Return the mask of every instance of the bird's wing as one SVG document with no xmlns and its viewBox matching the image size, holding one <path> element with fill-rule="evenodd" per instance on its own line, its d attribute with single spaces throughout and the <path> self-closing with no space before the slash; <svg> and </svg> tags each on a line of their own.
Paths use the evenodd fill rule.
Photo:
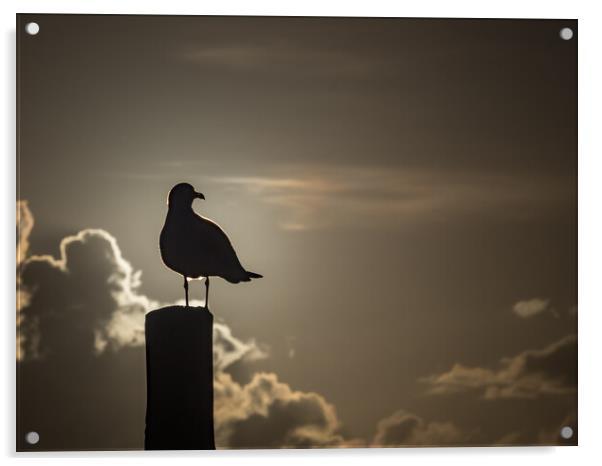
<svg viewBox="0 0 602 466">
<path fill-rule="evenodd" d="M 195 228 L 198 234 L 199 244 L 205 255 L 213 258 L 216 266 L 223 267 L 225 272 L 234 268 L 242 267 L 237 257 L 236 253 L 228 236 L 218 224 L 209 219 L 202 217 L 195 213 L 196 220 L 195 224 Z"/>
</svg>

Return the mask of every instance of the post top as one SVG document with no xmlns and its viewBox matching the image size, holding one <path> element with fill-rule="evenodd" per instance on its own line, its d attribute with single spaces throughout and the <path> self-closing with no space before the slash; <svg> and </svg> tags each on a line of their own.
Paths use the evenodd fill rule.
<svg viewBox="0 0 602 466">
<path fill-rule="evenodd" d="M 173 305 L 154 310 L 147 313 L 145 317 L 146 321 L 164 320 L 180 320 L 184 321 L 193 320 L 213 320 L 213 315 L 207 308 L 198 306 L 188 306 L 190 307 Z"/>
</svg>

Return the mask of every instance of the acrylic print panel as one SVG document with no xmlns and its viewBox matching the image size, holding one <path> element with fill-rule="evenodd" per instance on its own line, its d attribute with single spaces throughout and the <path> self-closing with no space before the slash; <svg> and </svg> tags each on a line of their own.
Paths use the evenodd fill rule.
<svg viewBox="0 0 602 466">
<path fill-rule="evenodd" d="M 575 445 L 577 441 L 577 169 L 577 22 L 573 20 L 508 20 L 45 15 L 26 14 L 17 17 L 18 63 L 17 450 L 201 449 L 530 445 Z"/>
</svg>

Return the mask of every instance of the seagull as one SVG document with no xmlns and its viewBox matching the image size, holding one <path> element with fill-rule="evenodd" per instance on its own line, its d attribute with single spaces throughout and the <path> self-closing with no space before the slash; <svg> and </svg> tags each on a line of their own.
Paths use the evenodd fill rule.
<svg viewBox="0 0 602 466">
<path fill-rule="evenodd" d="M 195 213 L 192 207 L 194 199 L 205 199 L 203 194 L 195 191 L 194 187 L 187 183 L 179 183 L 170 190 L 168 197 L 168 210 L 165 222 L 160 235 L 160 246 L 161 258 L 166 266 L 184 277 L 184 284 L 186 300 L 186 307 L 188 307 L 188 279 L 204 277 L 206 291 L 205 306 L 208 310 L 209 284 L 209 276 L 219 276 L 231 283 L 247 282 L 253 279 L 262 278 L 262 275 L 248 271 L 242 266 L 227 235 L 218 224 Z"/>
</svg>

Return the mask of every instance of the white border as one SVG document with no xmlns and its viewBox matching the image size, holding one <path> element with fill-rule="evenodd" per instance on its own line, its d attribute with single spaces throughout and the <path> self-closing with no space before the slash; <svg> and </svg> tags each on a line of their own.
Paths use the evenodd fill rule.
<svg viewBox="0 0 602 466">
<path fill-rule="evenodd" d="M 601 213 L 602 193 L 601 96 L 602 70 L 600 57 L 602 25 L 599 2 L 570 0 L 560 1 L 499 0 L 495 2 L 454 0 L 424 1 L 320 1 L 310 0 L 290 2 L 275 1 L 111 0 L 1 0 L 2 44 L 2 106 L 0 129 L 3 151 L 0 170 L 2 174 L 0 216 L 5 225 L 1 230 L 1 294 L 4 304 L 2 336 L 4 350 L 1 360 L 0 386 L 3 418 L 0 422 L 0 449 L 10 464 L 18 458 L 27 465 L 40 456 L 52 464 L 72 462 L 91 464 L 121 459 L 144 464 L 157 464 L 173 459 L 193 463 L 219 461 L 223 464 L 238 464 L 242 461 L 249 465 L 318 462 L 357 465 L 373 462 L 380 464 L 421 463 L 475 465 L 487 464 L 505 466 L 509 463 L 545 463 L 549 465 L 595 464 L 600 458 L 598 437 L 602 394 L 601 358 L 602 301 L 601 297 L 602 231 Z M 15 12 L 62 13 L 179 14 L 338 16 L 356 16 L 550 18 L 579 18 L 579 349 L 579 432 L 580 446 L 557 448 L 479 448 L 283 451 L 225 451 L 206 453 L 151 453 L 147 452 L 14 454 L 15 396 L 14 310 L 15 178 Z"/>
</svg>

